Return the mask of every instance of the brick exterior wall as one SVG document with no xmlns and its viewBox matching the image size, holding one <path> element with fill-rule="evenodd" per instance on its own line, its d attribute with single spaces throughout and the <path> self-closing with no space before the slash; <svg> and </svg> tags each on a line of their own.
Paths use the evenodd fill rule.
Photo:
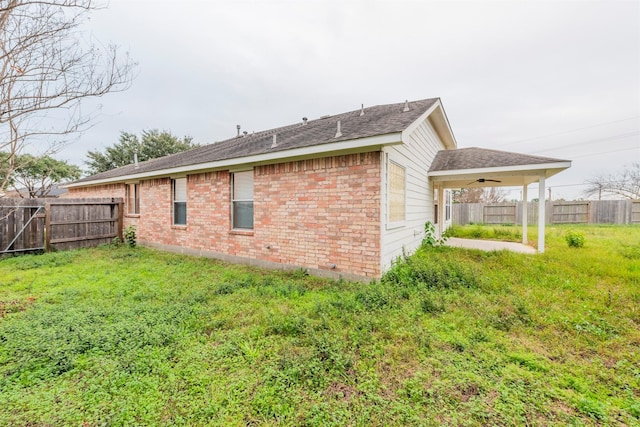
<svg viewBox="0 0 640 427">
<path fill-rule="evenodd" d="M 189 175 L 187 182 L 187 226 L 172 225 L 172 204 L 171 179 L 165 178 L 140 181 L 140 217 L 125 216 L 125 225 L 135 224 L 140 243 L 161 247 L 179 247 L 274 263 L 372 278 L 380 277 L 380 213 L 381 157 L 379 152 L 372 152 L 258 166 L 254 167 L 254 231 L 232 231 L 231 226 L 231 180 L 229 171 L 218 171 Z M 126 197 L 126 192 L 123 184 L 70 190 L 70 197 Z"/>
<path fill-rule="evenodd" d="M 126 202 L 126 188 L 124 184 L 119 183 L 117 184 L 110 184 L 97 186 L 78 188 L 70 188 L 67 193 L 64 194 L 60 197 L 67 198 L 115 198 L 122 197 Z"/>
</svg>

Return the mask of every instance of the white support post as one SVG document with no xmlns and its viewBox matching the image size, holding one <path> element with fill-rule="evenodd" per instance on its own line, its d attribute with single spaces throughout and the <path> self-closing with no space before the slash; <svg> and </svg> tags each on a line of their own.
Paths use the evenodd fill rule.
<svg viewBox="0 0 640 427">
<path fill-rule="evenodd" d="M 538 252 L 543 253 L 545 249 L 545 224 L 546 220 L 545 215 L 546 210 L 545 195 L 545 176 L 541 175 L 539 179 L 539 186 L 538 227 Z"/>
<path fill-rule="evenodd" d="M 528 242 L 528 196 L 527 192 L 528 190 L 528 184 L 525 183 L 523 186 L 522 215 L 522 243 L 526 245 Z"/>
<path fill-rule="evenodd" d="M 443 186 L 439 186 L 438 189 L 438 238 L 442 239 L 445 229 L 445 210 L 446 202 L 444 199 L 444 190 Z"/>
</svg>

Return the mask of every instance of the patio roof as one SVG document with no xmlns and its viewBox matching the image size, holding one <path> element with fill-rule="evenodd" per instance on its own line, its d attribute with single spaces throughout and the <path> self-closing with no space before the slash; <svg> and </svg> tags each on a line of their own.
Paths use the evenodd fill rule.
<svg viewBox="0 0 640 427">
<path fill-rule="evenodd" d="M 491 187 L 506 186 L 520 186 L 539 181 L 541 176 L 548 178 L 570 167 L 572 161 L 503 151 L 473 147 L 454 150 L 442 150 L 437 153 L 427 175 L 438 185 L 447 188 Z"/>
<path fill-rule="evenodd" d="M 528 185 L 534 182 L 538 182 L 538 197 L 540 201 L 545 201 L 545 185 L 546 179 L 570 167 L 572 161 L 474 147 L 454 150 L 442 150 L 437 153 L 428 172 L 428 176 L 434 183 L 438 191 L 438 200 L 444 200 L 444 189 L 479 187 L 522 186 L 523 200 L 528 200 L 527 195 Z M 538 252 L 544 252 L 545 240 L 545 203 L 538 203 Z M 527 203 L 523 203 L 523 217 L 523 244 L 527 245 Z M 444 218 L 444 202 L 438 206 L 440 218 Z M 440 237 L 444 231 L 444 224 L 441 220 L 437 228 Z"/>
</svg>

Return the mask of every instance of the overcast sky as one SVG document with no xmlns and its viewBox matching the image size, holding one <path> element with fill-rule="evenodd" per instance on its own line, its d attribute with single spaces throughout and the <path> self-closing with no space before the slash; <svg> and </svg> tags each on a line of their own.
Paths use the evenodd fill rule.
<svg viewBox="0 0 640 427">
<path fill-rule="evenodd" d="M 367 106 L 436 97 L 441 98 L 459 147 L 483 147 L 573 160 L 572 168 L 548 180 L 554 197 L 579 198 L 584 180 L 597 173 L 609 173 L 640 160 L 640 1 L 631 1 L 350 1 L 229 1 L 111 0 L 108 9 L 95 12 L 85 29 L 94 39 L 118 44 L 140 64 L 130 90 L 101 97 L 102 111 L 95 126 L 56 156 L 82 166 L 88 149 L 100 150 L 117 142 L 121 130 L 138 134 L 144 129 L 168 130 L 179 136 L 191 135 L 196 143 L 209 143 L 235 136 L 237 123 L 250 132 L 299 122 L 304 115 L 310 119 Z"/>
</svg>

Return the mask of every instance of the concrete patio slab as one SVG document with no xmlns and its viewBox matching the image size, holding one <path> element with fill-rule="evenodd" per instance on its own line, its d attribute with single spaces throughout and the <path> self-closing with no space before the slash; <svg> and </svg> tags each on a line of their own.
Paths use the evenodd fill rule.
<svg viewBox="0 0 640 427">
<path fill-rule="evenodd" d="M 532 247 L 519 243 L 470 239 L 454 238 L 449 238 L 445 243 L 446 246 L 457 247 L 471 249 L 475 249 L 487 251 L 492 251 L 507 250 L 520 253 L 533 254 L 537 253 L 536 249 Z"/>
</svg>

